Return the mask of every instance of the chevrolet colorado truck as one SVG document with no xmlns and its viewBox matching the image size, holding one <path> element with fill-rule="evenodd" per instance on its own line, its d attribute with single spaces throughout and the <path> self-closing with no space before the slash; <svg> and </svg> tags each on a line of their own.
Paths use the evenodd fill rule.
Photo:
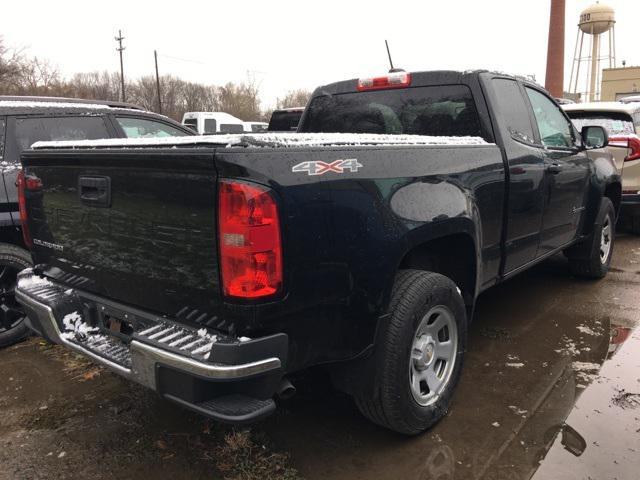
<svg viewBox="0 0 640 480">
<path fill-rule="evenodd" d="M 313 365 L 328 367 L 336 387 L 353 396 L 362 414 L 378 424 L 403 434 L 418 434 L 445 415 L 461 371 L 468 329 L 478 294 L 553 255 L 565 251 L 572 274 L 597 279 L 606 275 L 613 251 L 615 222 L 621 199 L 621 179 L 610 156 L 595 151 L 607 145 L 606 131 L 595 125 L 578 132 L 554 100 L 541 87 L 518 78 L 487 72 L 401 72 L 381 77 L 345 81 L 317 88 L 303 116 L 299 133 L 39 143 L 21 156 L 20 203 L 26 242 L 32 246 L 34 267 L 20 273 L 16 294 L 36 332 L 154 390 L 167 399 L 217 420 L 235 423 L 255 421 L 275 410 L 274 398 L 291 395 L 296 376 Z"/>
</svg>

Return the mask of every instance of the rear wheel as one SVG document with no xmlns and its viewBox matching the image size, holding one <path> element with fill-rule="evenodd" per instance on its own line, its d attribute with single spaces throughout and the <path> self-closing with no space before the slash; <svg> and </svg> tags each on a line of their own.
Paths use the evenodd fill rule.
<svg viewBox="0 0 640 480">
<path fill-rule="evenodd" d="M 17 279 L 17 274 L 25 268 L 31 266 L 31 257 L 28 251 L 14 245 L 0 243 L 0 347 L 4 347 L 12 344 L 24 338 L 28 334 L 28 329 L 24 321 L 25 315 L 23 309 L 17 302 L 15 298 L 15 290 Z"/>
<path fill-rule="evenodd" d="M 457 287 L 449 278 L 436 273 L 412 270 L 400 271 L 396 279 L 390 307 L 391 318 L 381 334 L 377 346 L 378 390 L 374 396 L 356 398 L 356 403 L 363 414 L 374 422 L 397 432 L 410 435 L 419 433 L 430 427 L 446 414 L 453 392 L 461 371 L 467 328 L 465 305 Z"/>
<path fill-rule="evenodd" d="M 588 278 L 597 279 L 603 278 L 608 272 L 612 258 L 615 239 L 615 223 L 616 213 L 613 205 L 609 198 L 604 197 L 601 202 L 600 209 L 594 227 L 593 234 L 582 244 L 572 248 L 569 258 L 569 266 L 571 273 L 577 276 Z"/>
</svg>

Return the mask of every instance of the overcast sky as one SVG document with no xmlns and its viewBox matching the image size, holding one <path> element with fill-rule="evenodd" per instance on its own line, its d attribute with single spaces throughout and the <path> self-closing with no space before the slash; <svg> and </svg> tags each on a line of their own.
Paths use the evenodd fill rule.
<svg viewBox="0 0 640 480">
<path fill-rule="evenodd" d="M 544 83 L 548 28 L 549 0 L 520 0 L 370 1 L 326 0 L 317 2 L 270 0 L 183 1 L 111 0 L 107 2 L 55 0 L 3 1 L 0 31 L 8 45 L 28 48 L 27 53 L 53 61 L 64 75 L 91 70 L 120 70 L 114 38 L 120 28 L 125 36 L 125 76 L 133 77 L 153 73 L 153 50 L 158 49 L 161 75 L 169 73 L 189 80 L 212 84 L 245 80 L 251 74 L 259 84 L 265 106 L 271 106 L 277 97 L 294 88 L 312 89 L 321 84 L 353 77 L 383 73 L 389 69 L 383 39 L 389 39 L 395 65 L 410 70 L 486 68 L 521 74 L 534 74 L 540 83 Z M 627 59 L 627 65 L 640 64 L 640 51 L 637 26 L 640 15 L 640 0 L 607 0 L 617 11 L 617 36 L 618 60 Z M 594 1 L 588 0 L 567 0 L 566 89 L 576 37 L 579 12 Z"/>
</svg>

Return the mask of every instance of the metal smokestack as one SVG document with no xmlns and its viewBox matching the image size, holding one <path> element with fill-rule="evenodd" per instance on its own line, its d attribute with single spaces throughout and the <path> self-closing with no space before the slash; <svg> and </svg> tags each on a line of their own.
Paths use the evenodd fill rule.
<svg viewBox="0 0 640 480">
<path fill-rule="evenodd" d="M 551 0 L 548 46 L 545 88 L 556 98 L 563 97 L 564 91 L 564 57 L 565 35 L 565 0 Z"/>
</svg>

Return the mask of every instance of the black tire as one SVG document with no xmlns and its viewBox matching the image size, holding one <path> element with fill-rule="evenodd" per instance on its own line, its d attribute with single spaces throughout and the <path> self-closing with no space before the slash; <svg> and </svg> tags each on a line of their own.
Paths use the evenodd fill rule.
<svg viewBox="0 0 640 480">
<path fill-rule="evenodd" d="M 28 335 L 28 329 L 24 321 L 24 313 L 22 307 L 16 302 L 14 293 L 17 273 L 22 270 L 32 265 L 32 261 L 30 253 L 22 248 L 11 244 L 0 243 L 0 347 L 5 347 L 20 341 Z"/>
<path fill-rule="evenodd" d="M 455 284 L 448 278 L 437 273 L 414 270 L 403 270 L 397 275 L 389 308 L 391 315 L 386 324 L 381 327 L 376 346 L 377 390 L 373 396 L 356 397 L 356 404 L 365 417 L 377 424 L 402 434 L 415 435 L 431 427 L 446 414 L 461 371 L 467 336 L 467 323 L 465 306 L 461 295 Z M 431 405 L 422 405 L 417 401 L 411 383 L 411 372 L 417 329 L 422 325 L 428 313 L 443 306 L 451 313 L 457 329 L 456 353 L 452 353 L 452 365 L 447 381 L 442 383 L 443 389 Z"/>
<path fill-rule="evenodd" d="M 569 261 L 569 268 L 571 273 L 575 276 L 592 279 L 601 279 L 608 273 L 613 253 L 615 240 L 615 225 L 616 213 L 613 204 L 609 198 L 604 197 L 601 202 L 600 209 L 595 221 L 593 234 L 588 237 L 582 244 L 577 245 L 570 250 Z M 608 236 L 610 244 L 605 257 L 602 256 L 604 237 L 602 232 L 608 227 L 609 231 Z"/>
</svg>

